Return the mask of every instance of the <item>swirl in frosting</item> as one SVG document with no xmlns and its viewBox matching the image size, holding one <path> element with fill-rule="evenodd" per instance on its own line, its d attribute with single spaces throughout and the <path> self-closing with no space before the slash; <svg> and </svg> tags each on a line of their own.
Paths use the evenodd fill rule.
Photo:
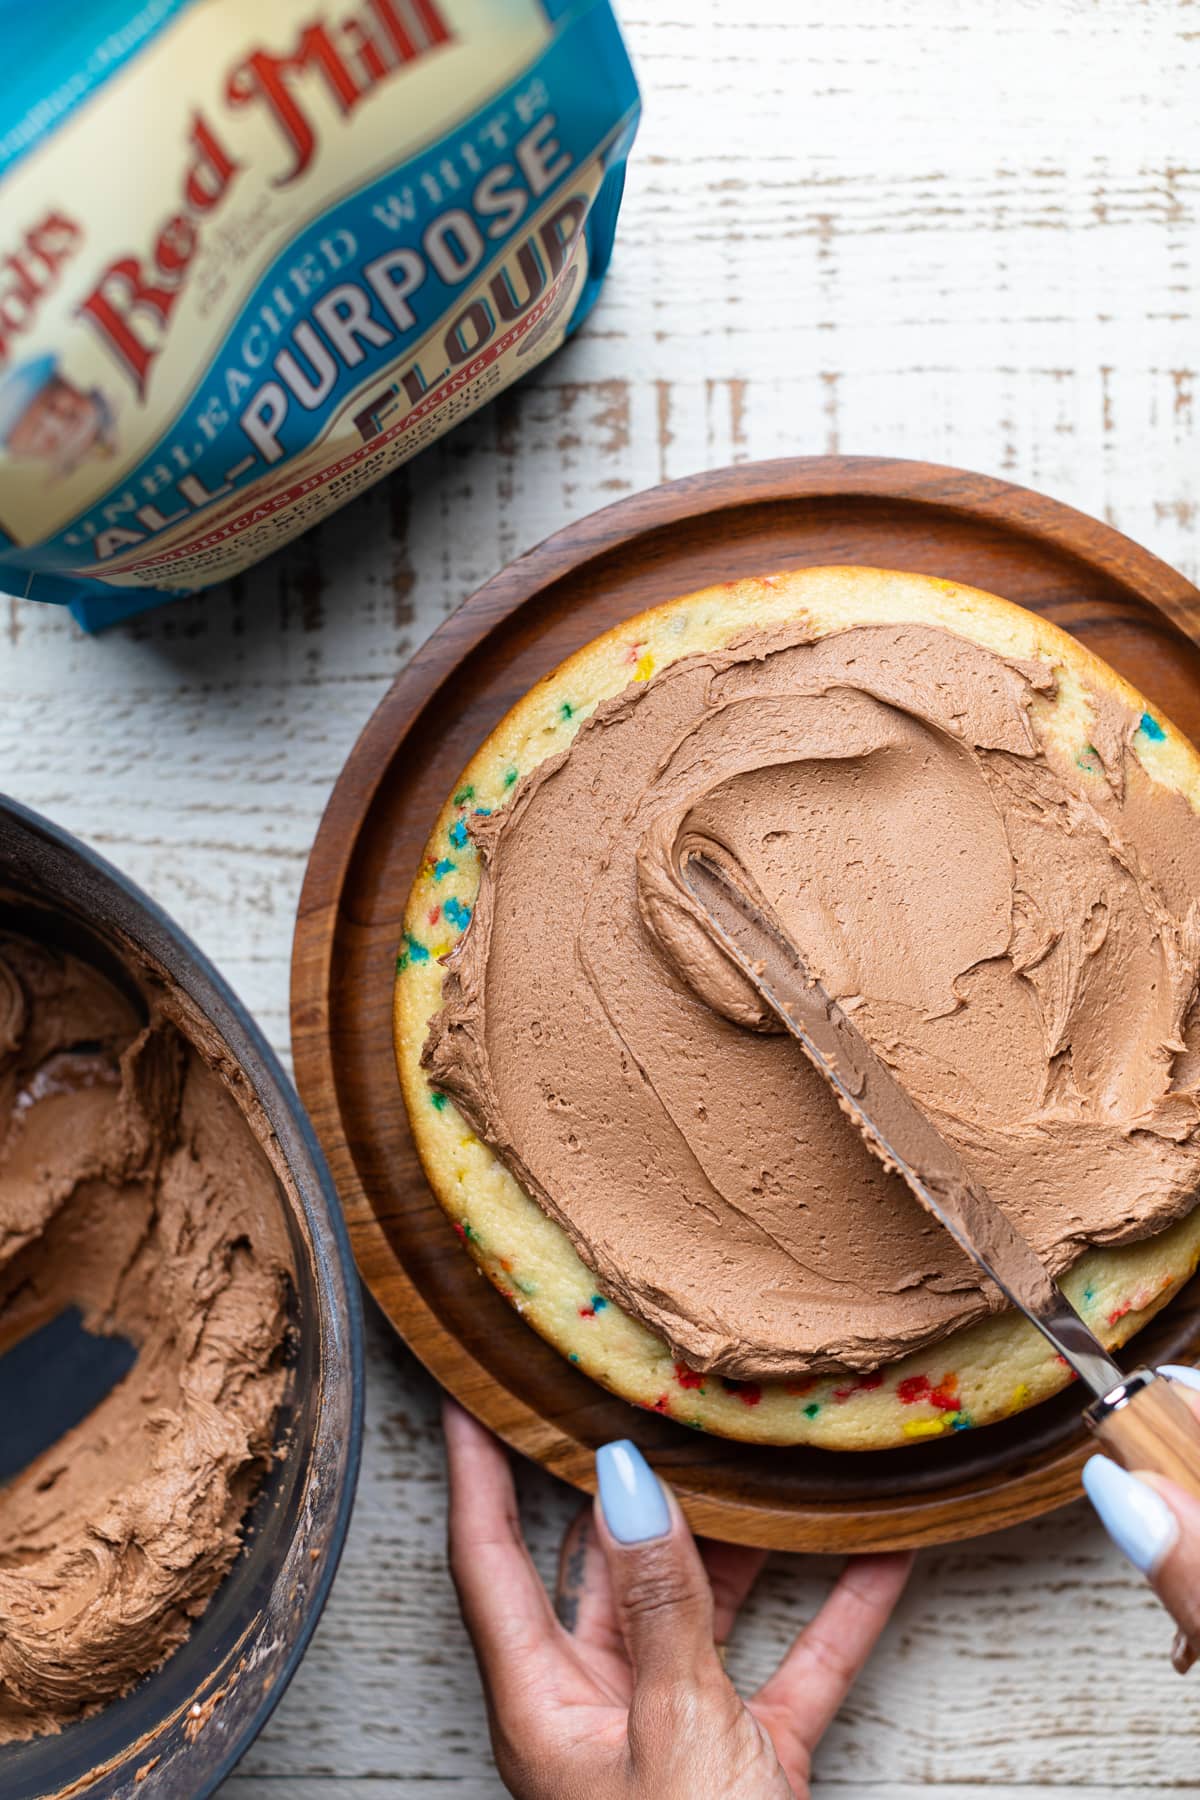
<svg viewBox="0 0 1200 1800">
<path fill-rule="evenodd" d="M 1057 676 L 1050 663 L 1013 661 L 939 626 L 864 623 L 817 637 L 799 626 L 684 659 L 599 707 L 565 752 L 530 772 L 503 813 L 475 822 L 484 869 L 473 921 L 451 958 L 425 1066 L 528 1192 L 563 1227 L 603 1288 L 696 1368 L 744 1379 L 785 1378 L 842 1368 L 865 1371 L 942 1337 L 995 1305 L 996 1294 L 897 1178 L 878 1164 L 794 1042 L 772 1029 L 752 992 L 677 899 L 673 848 L 684 829 L 726 846 L 862 1034 L 1057 1275 L 1089 1244 L 1118 1244 L 1160 1231 L 1192 1207 L 1200 1177 L 1200 1034 L 1194 1014 L 1200 934 L 1200 820 L 1182 796 L 1152 781 L 1127 745 L 1139 719 L 1108 689 L 1091 695 L 1087 737 L 1071 745 L 1052 704 Z"/>
</svg>

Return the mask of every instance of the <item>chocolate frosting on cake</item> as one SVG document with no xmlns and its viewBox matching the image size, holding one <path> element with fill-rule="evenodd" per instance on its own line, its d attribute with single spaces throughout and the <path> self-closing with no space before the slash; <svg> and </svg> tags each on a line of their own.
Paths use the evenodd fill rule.
<svg viewBox="0 0 1200 1800">
<path fill-rule="evenodd" d="M 77 957 L 21 937 L 0 935 L 0 1350 L 74 1303 L 92 1331 L 125 1336 L 138 1350 L 134 1367 L 91 1413 L 0 1491 L 0 1743 L 54 1730 L 126 1690 L 182 1642 L 238 1552 L 244 1515 L 272 1455 L 273 1424 L 286 1376 L 282 1364 L 291 1264 L 281 1197 L 269 1161 L 227 1087 L 157 1002 L 146 1017 L 103 975 Z"/>
<path fill-rule="evenodd" d="M 1057 677 L 1049 663 L 1015 663 L 938 626 L 868 624 L 814 637 L 798 627 L 683 660 L 599 707 L 566 752 L 533 770 L 501 814 L 475 822 L 485 867 L 473 921 L 452 956 L 424 1058 L 429 1072 L 532 1196 L 563 1226 L 603 1287 L 697 1368 L 752 1379 L 874 1367 L 945 1335 L 995 1304 L 971 1263 L 867 1148 L 794 1042 L 773 1030 L 755 995 L 678 900 L 673 848 L 682 830 L 725 845 L 799 946 L 807 964 L 1056 1274 L 1089 1244 L 1125 1242 L 1161 1230 L 1192 1207 L 1200 1175 L 1199 1034 L 1193 1014 L 1200 940 L 1200 822 L 1183 797 L 1154 783 L 1127 749 L 1139 716 L 1098 690 L 1079 744 L 1060 742 L 1048 725 Z"/>
</svg>

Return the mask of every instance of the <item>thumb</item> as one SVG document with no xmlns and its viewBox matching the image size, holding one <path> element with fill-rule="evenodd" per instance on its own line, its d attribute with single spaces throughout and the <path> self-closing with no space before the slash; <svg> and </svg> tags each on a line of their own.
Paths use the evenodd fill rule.
<svg viewBox="0 0 1200 1800">
<path fill-rule="evenodd" d="M 1200 1647 L 1200 1501 L 1172 1480 L 1148 1471 L 1141 1478 L 1162 1504 L 1168 1506 L 1175 1522 L 1175 1537 L 1149 1575 L 1160 1600 L 1175 1620 L 1186 1643 L 1177 1645 L 1172 1657 L 1180 1673 L 1186 1673 Z"/>
<path fill-rule="evenodd" d="M 722 1673 L 713 1638 L 713 1603 L 708 1579 L 693 1537 L 672 1493 L 657 1477 L 633 1442 L 623 1439 L 603 1446 L 597 1453 L 597 1530 L 607 1563 L 616 1611 L 637 1684 L 695 1682 L 703 1676 Z"/>
<path fill-rule="evenodd" d="M 1152 1471 L 1129 1472 L 1102 1456 L 1092 1456 L 1084 1470 L 1084 1486 L 1110 1536 L 1132 1564 L 1144 1575 L 1194 1651 L 1200 1651 L 1200 1499 L 1173 1481 Z M 1181 1388 L 1194 1389 L 1199 1378 L 1195 1369 L 1171 1367 L 1159 1370 Z M 1184 1393 L 1187 1402 L 1200 1416 L 1200 1393 Z M 1182 1664 L 1177 1657 L 1176 1666 L 1184 1673 L 1191 1659 Z"/>
</svg>

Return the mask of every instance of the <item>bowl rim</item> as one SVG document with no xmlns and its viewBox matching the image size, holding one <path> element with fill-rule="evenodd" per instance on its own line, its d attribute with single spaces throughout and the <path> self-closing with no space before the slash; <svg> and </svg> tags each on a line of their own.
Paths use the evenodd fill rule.
<svg viewBox="0 0 1200 1800">
<path fill-rule="evenodd" d="M 356 1495 L 361 1464 L 365 1398 L 364 1314 L 361 1285 L 339 1194 L 303 1100 L 257 1021 L 210 958 L 154 898 L 87 842 L 7 793 L 0 790 L 0 818 L 8 816 L 29 835 L 64 855 L 80 859 L 187 958 L 189 979 L 174 977 L 232 1051 L 257 1100 L 266 1107 L 262 1086 L 270 1087 L 296 1132 L 325 1206 L 321 1216 L 297 1183 L 297 1196 L 315 1262 L 330 1298 L 330 1310 L 341 1312 L 348 1354 L 349 1414 L 342 1478 L 329 1528 L 328 1547 L 311 1586 L 309 1601 L 272 1683 L 235 1731 L 226 1750 L 193 1790 L 194 1800 L 207 1800 L 229 1775 L 272 1716 L 307 1650 L 338 1573 Z M 94 1771 L 97 1779 L 120 1771 L 124 1756 Z M 85 1796 L 93 1784 L 90 1776 L 75 1792 Z"/>
</svg>

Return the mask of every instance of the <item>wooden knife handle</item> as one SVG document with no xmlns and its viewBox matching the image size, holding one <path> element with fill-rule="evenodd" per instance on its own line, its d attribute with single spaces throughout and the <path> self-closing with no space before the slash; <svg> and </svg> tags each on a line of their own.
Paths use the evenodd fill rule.
<svg viewBox="0 0 1200 1800">
<path fill-rule="evenodd" d="M 1092 1425 L 1105 1452 L 1129 1471 L 1146 1470 L 1164 1475 L 1200 1499 L 1200 1420 L 1166 1377 L 1156 1377 L 1117 1407 L 1105 1411 Z"/>
<path fill-rule="evenodd" d="M 1176 1483 L 1200 1499 L 1200 1421 L 1179 1391 L 1166 1377 L 1156 1376 L 1113 1408 L 1100 1401 L 1084 1415 L 1106 1453 L 1128 1470 L 1158 1472 Z M 1186 1674 L 1196 1661 L 1196 1652 L 1182 1630 L 1177 1633 L 1172 1650 L 1172 1663 L 1179 1674 Z M 1135 1388 L 1140 1376 L 1133 1376 L 1128 1385 Z"/>
</svg>

